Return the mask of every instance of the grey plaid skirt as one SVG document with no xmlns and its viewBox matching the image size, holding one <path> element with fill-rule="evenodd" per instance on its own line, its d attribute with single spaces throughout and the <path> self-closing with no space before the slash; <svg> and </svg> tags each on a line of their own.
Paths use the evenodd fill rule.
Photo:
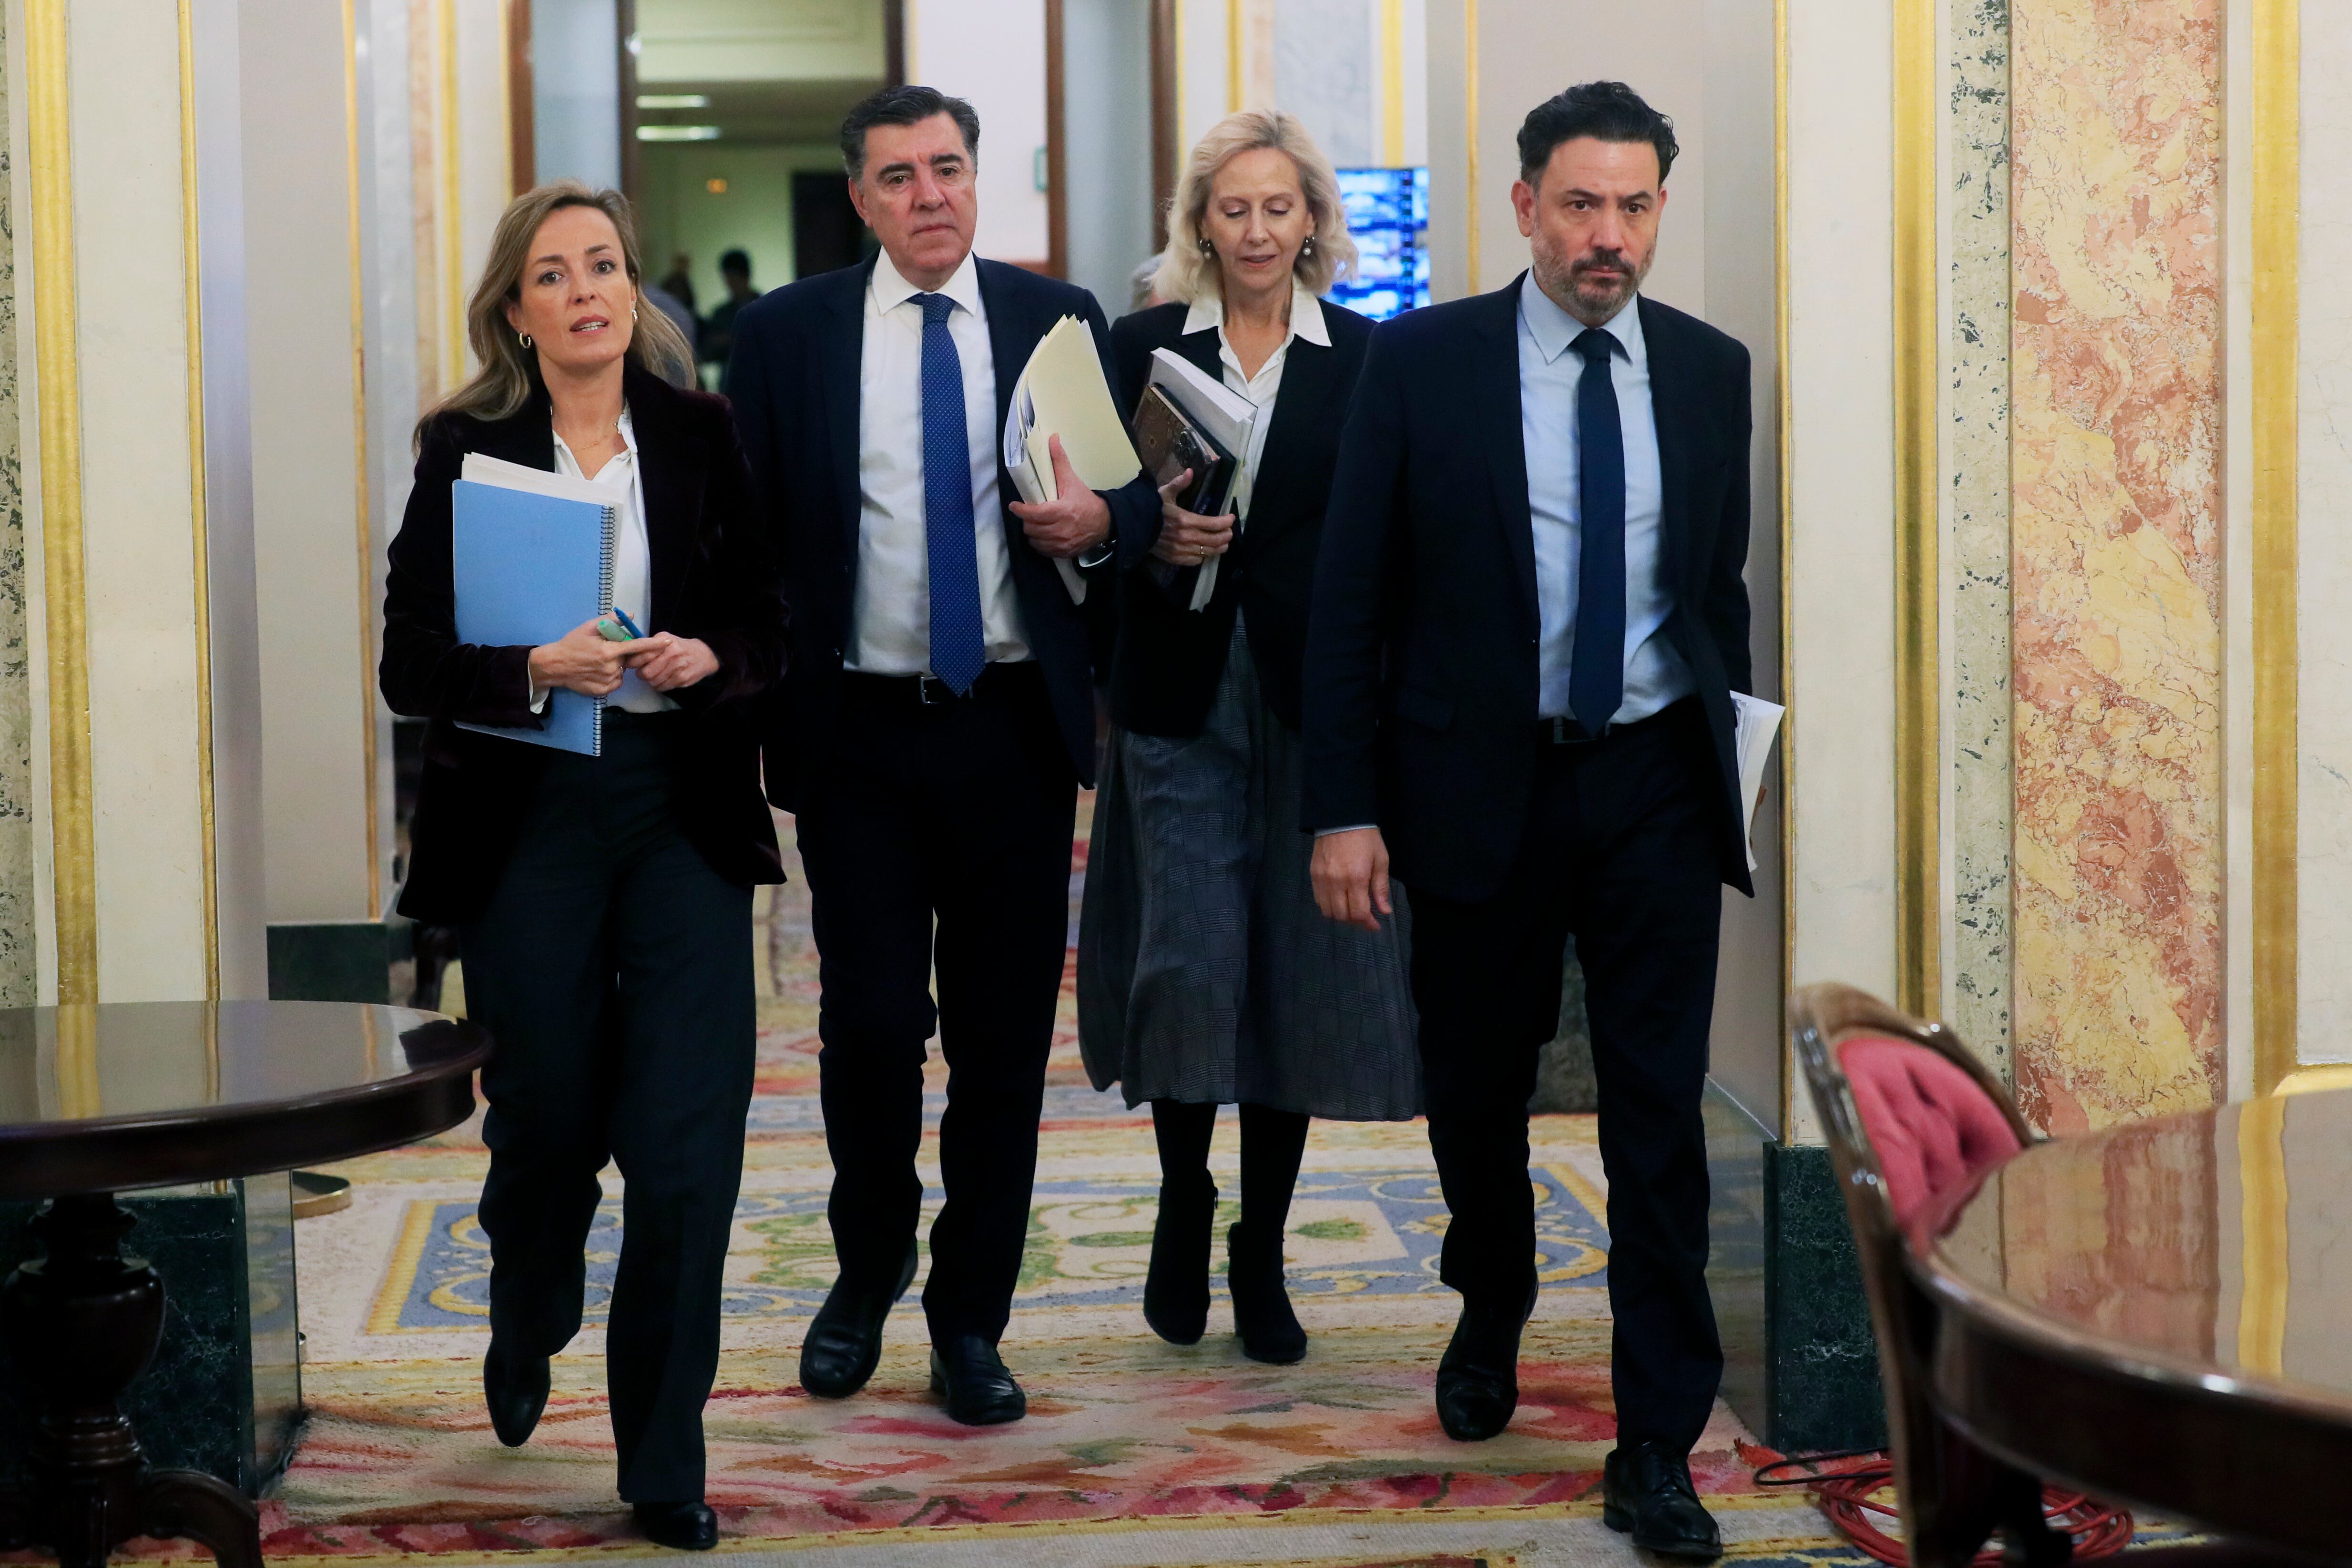
<svg viewBox="0 0 2352 1568">
<path fill-rule="evenodd" d="M 1312 838 L 1299 830 L 1302 742 L 1263 702 L 1246 637 L 1237 621 L 1223 678 L 1203 732 L 1185 740 L 1113 731 L 1097 801 L 1080 923 L 1076 998 L 1083 1058 L 1097 1089 L 1118 1084 L 1129 1107 L 1158 1099 L 1197 1103 L 1250 1103 L 1338 1121 L 1404 1120 L 1422 1109 L 1415 1018 L 1408 981 L 1409 919 L 1402 889 L 1393 889 L 1396 911 L 1377 935 L 1325 920 L 1315 906 L 1309 877 Z"/>
</svg>

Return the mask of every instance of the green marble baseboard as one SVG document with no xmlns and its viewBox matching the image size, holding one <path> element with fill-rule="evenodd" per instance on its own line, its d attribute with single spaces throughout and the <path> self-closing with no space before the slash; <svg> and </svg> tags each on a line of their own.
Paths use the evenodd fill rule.
<svg viewBox="0 0 2352 1568">
<path fill-rule="evenodd" d="M 269 997 L 274 1000 L 303 1000 L 387 1004 L 390 998 L 390 966 L 394 955 L 393 925 L 384 921 L 339 921 L 307 922 L 271 922 L 267 931 Z"/>
<path fill-rule="evenodd" d="M 293 1219 L 288 1177 L 279 1174 L 230 1184 L 229 1191 L 128 1194 L 121 1200 L 140 1222 L 125 1240 L 125 1250 L 148 1259 L 163 1279 L 167 1305 L 162 1344 L 152 1364 L 123 1402 L 150 1460 L 160 1466 L 202 1469 L 257 1498 L 277 1478 L 290 1457 L 300 1414 Z M 20 1479 L 31 1426 L 16 1369 L 0 1354 L 0 1478 Z M 39 1250 L 27 1226 L 39 1205 L 0 1203 L 0 1277 Z"/>
<path fill-rule="evenodd" d="M 1710 1081 L 1706 1106 L 1712 1195 L 1709 1282 L 1726 1355 L 1722 1395 L 1736 1414 L 1770 1447 L 1789 1454 L 1878 1447 L 1886 1439 L 1875 1348 L 1850 1228 L 1825 1148 L 1781 1143 L 1729 1096 Z"/>
</svg>

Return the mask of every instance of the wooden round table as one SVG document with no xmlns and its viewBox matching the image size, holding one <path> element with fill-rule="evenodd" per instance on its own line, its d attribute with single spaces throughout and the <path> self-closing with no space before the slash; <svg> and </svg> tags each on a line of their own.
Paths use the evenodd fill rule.
<svg viewBox="0 0 2352 1568">
<path fill-rule="evenodd" d="M 2338 1489 L 2352 1468 L 2352 1090 L 2260 1100 L 2057 1140 L 2022 1152 L 1945 1205 L 1943 1235 L 1916 1268 L 1938 1308 L 1932 1397 L 1949 1419 L 1978 1443 L 2028 1472 L 2186 1518 L 2233 1538 L 2343 1559 L 2352 1549 L 2352 1507 Z"/>
<path fill-rule="evenodd" d="M 126 1190 L 225 1180 L 339 1160 L 412 1142 L 464 1121 L 473 1108 L 472 1075 L 488 1055 L 488 1036 L 467 1023 L 403 1008 L 310 1002 L 132 1003 L 0 1010 L 0 1199 L 50 1199 L 34 1226 L 46 1256 L 20 1266 L 0 1289 L 0 1333 L 39 1406 L 29 1492 L 0 1491 L 0 1549 L 47 1543 L 66 1568 L 97 1568 L 119 1542 L 138 1535 L 193 1538 L 235 1568 L 261 1568 L 257 1510 L 239 1491 L 207 1473 L 150 1468 L 118 1400 L 151 1363 L 162 1334 L 165 1290 L 155 1270 L 121 1247 L 135 1222 L 113 1195 Z"/>
</svg>

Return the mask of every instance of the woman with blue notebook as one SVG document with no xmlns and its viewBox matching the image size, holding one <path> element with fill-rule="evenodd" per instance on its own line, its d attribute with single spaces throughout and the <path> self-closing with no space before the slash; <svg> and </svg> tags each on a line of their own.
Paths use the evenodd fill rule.
<svg viewBox="0 0 2352 1568">
<path fill-rule="evenodd" d="M 605 1352 L 621 1490 L 647 1536 L 672 1548 L 709 1548 L 718 1530 L 704 1499 L 703 1407 L 716 1376 L 722 1281 L 753 1076 L 754 1005 L 749 925 L 752 887 L 783 879 L 759 769 L 752 709 L 784 665 L 787 616 L 774 565 L 751 522 L 750 478 L 724 402 L 662 379 L 691 356 L 675 326 L 642 299 L 639 249 L 624 197 L 565 181 L 519 196 L 499 221 L 467 321 L 481 372 L 420 422 L 415 487 L 390 555 L 381 689 L 394 711 L 430 719 L 402 914 L 459 929 L 469 1013 L 497 1042 L 483 1079 L 491 1162 L 478 1212 L 491 1251 L 491 1343 L 482 1378 L 494 1430 L 510 1447 L 529 1438 L 551 1394 L 551 1360 L 580 1329 L 585 1245 L 608 1159 L 625 1179 L 622 1247 Z"/>
</svg>

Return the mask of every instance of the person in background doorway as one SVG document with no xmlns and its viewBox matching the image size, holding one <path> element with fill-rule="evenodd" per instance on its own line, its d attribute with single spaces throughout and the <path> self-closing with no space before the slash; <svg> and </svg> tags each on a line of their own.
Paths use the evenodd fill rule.
<svg viewBox="0 0 2352 1568">
<path fill-rule="evenodd" d="M 751 261 L 746 251 L 736 247 L 724 252 L 718 262 L 728 297 L 717 303 L 703 320 L 698 343 L 698 359 L 718 367 L 723 379 L 734 346 L 736 317 L 744 307 L 760 298 L 751 282 Z"/>
<path fill-rule="evenodd" d="M 519 196 L 499 221 L 467 312 L 468 341 L 484 369 L 420 422 L 415 486 L 389 557 L 380 689 L 394 712 L 429 718 L 402 914 L 460 929 L 469 1012 L 496 1039 L 482 1081 L 490 1163 L 478 1214 L 490 1249 L 489 1344 L 481 1376 L 493 1430 L 509 1447 L 529 1439 L 551 1394 L 551 1360 L 581 1329 L 586 1241 L 609 1159 L 625 1181 L 621 1247 L 604 1342 L 620 1491 L 647 1537 L 679 1550 L 712 1547 L 701 1417 L 718 1367 L 722 1285 L 754 1068 L 751 889 L 782 879 L 771 816 L 759 787 L 753 701 L 782 670 L 789 622 L 728 410 L 717 397 L 671 387 L 661 375 L 688 355 L 667 319 L 641 302 L 641 268 L 625 199 L 566 181 Z M 649 635 L 610 642 L 593 618 L 540 646 L 470 645 L 458 637 L 453 576 L 453 487 L 471 452 L 604 485 L 619 517 L 610 603 Z M 605 700 L 601 755 L 577 754 L 466 727 L 535 728 L 557 688 Z"/>
<path fill-rule="evenodd" d="M 1709 1182 L 1701 1116 L 1724 884 L 1749 894 L 1731 695 L 1751 689 L 1748 589 L 1750 357 L 1737 340 L 1640 292 L 1655 254 L 1676 142 L 1671 122 L 1622 82 L 1588 82 L 1538 105 L 1522 122 L 1512 198 L 1532 268 L 1499 291 L 1409 312 L 1375 331 L 1339 457 L 1306 653 L 1307 808 L 1318 901 L 1330 918 L 1374 930 L 1391 900 L 1391 863 L 1413 897 L 1413 973 L 1431 1142 L 1449 1212 L 1440 1278 L 1462 1295 L 1461 1317 L 1436 1375 L 1436 1410 L 1450 1436 L 1477 1441 L 1503 1431 L 1516 1405 L 1517 1348 L 1538 1289 L 1527 1122 L 1540 1047 L 1555 1033 L 1570 936 L 1585 978 L 1604 1159 L 1617 1444 L 1604 1464 L 1604 1521 L 1648 1550 L 1709 1560 L 1721 1552 L 1717 1528 L 1697 1499 L 1686 1458 L 1709 1418 L 1723 1363 L 1707 1285 Z"/>
<path fill-rule="evenodd" d="M 697 298 L 691 277 L 691 259 L 688 253 L 681 251 L 674 253 L 668 272 L 655 286 L 684 305 L 689 313 L 696 311 Z"/>
<path fill-rule="evenodd" d="M 677 330 L 683 342 L 688 344 L 694 344 L 699 336 L 700 324 L 688 306 L 681 300 L 660 286 L 646 285 L 642 291 L 646 301 L 662 313 Z M 668 365 L 661 374 L 672 384 L 682 388 L 696 386 L 695 368 L 690 354 L 686 363 Z"/>
<path fill-rule="evenodd" d="M 946 1202 L 932 1227 L 924 1305 L 932 1347 L 932 1385 L 952 1420 L 977 1426 L 1020 1418 L 1026 1398 L 998 1352 L 1027 1241 L 1044 1079 L 1065 960 L 1076 788 L 1093 773 L 1096 721 L 1087 623 L 1055 562 L 1097 574 L 1150 548 L 1160 500 L 1140 472 L 1114 492 L 1087 489 L 1053 437 L 1055 500 L 1019 503 L 1001 462 L 1001 436 L 1013 385 L 1040 340 L 1066 316 L 1086 321 L 1107 358 L 1108 331 L 1087 290 L 974 255 L 978 118 L 967 102 L 911 84 L 883 89 L 851 110 L 840 139 L 851 195 L 881 250 L 862 263 L 794 282 L 742 311 L 727 383 L 796 611 L 793 672 L 775 700 L 762 752 L 772 800 L 795 816 L 820 961 L 821 1099 L 835 1175 L 828 1212 L 840 1273 L 803 1341 L 799 1373 L 812 1394 L 847 1397 L 874 1373 L 889 1310 L 916 1271 L 926 1045 L 936 1028 L 950 1071 L 937 1154 Z"/>
<path fill-rule="evenodd" d="M 1130 313 L 1144 310 L 1155 305 L 1166 302 L 1158 291 L 1157 279 L 1162 262 L 1161 256 L 1154 255 L 1138 265 L 1130 275 L 1128 309 Z"/>
<path fill-rule="evenodd" d="M 1201 517 L 1165 499 L 1153 552 L 1122 574 L 1108 691 L 1113 727 L 1092 837 L 1078 952 L 1080 1042 L 1096 1088 L 1118 1083 L 1129 1106 L 1150 1102 L 1162 1175 L 1144 1304 L 1146 1321 L 1163 1340 L 1191 1345 L 1203 1334 L 1217 1192 L 1206 1164 L 1219 1104 L 1240 1105 L 1242 1215 L 1227 1235 L 1226 1278 L 1244 1353 L 1265 1363 L 1297 1362 L 1307 1343 L 1284 1285 L 1286 1222 L 1310 1119 L 1404 1120 L 1418 1114 L 1420 1095 L 1403 911 L 1369 932 L 1321 920 L 1307 871 L 1311 840 L 1300 831 L 1300 652 L 1339 437 L 1373 324 L 1318 297 L 1354 259 L 1334 173 L 1294 116 L 1254 110 L 1221 121 L 1192 153 L 1178 190 L 1158 279 L 1173 301 L 1124 318 L 1112 331 L 1125 407 L 1138 405 L 1160 350 L 1171 351 L 1258 407 L 1226 515 Z"/>
</svg>

